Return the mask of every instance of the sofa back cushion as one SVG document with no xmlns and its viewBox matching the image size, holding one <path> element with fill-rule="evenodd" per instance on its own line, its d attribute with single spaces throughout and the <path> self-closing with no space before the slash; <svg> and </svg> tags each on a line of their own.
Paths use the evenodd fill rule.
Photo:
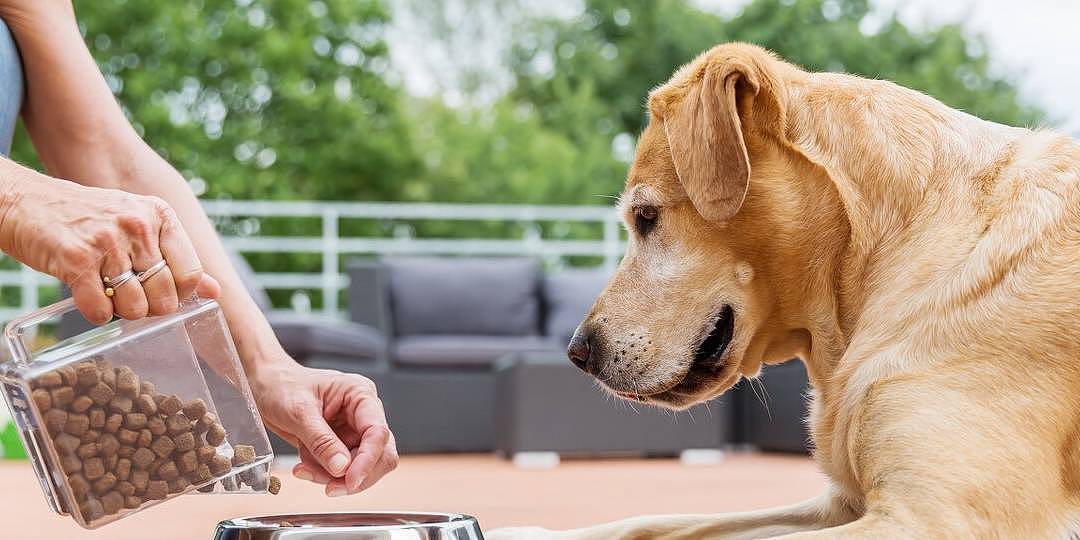
<svg viewBox="0 0 1080 540">
<path fill-rule="evenodd" d="M 596 298 L 602 291 L 610 275 L 607 271 L 595 269 L 568 269 L 546 275 L 543 282 L 543 295 L 545 315 L 544 334 L 563 344 L 568 343 L 576 328 L 588 311 Z"/>
<path fill-rule="evenodd" d="M 388 276 L 395 334 L 403 336 L 451 334 L 460 335 L 535 335 L 540 331 L 539 279 L 540 269 L 536 260 L 519 258 L 467 258 L 395 257 L 383 259 Z"/>
</svg>

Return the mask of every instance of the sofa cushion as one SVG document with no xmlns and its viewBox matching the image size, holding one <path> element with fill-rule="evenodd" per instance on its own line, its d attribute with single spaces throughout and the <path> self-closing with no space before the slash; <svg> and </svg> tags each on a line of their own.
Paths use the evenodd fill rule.
<svg viewBox="0 0 1080 540">
<path fill-rule="evenodd" d="M 607 271 L 593 269 L 569 269 L 546 275 L 543 281 L 543 296 L 545 315 L 544 334 L 563 344 L 569 341 L 578 325 L 587 313 L 595 299 L 601 293 L 610 275 Z"/>
<path fill-rule="evenodd" d="M 540 332 L 538 295 L 540 271 L 536 260 L 516 258 L 428 258 L 409 257 L 384 259 L 390 286 L 390 295 L 395 333 L 402 336 L 420 335 L 465 334 L 500 336 L 515 336 L 536 335 Z"/>
<path fill-rule="evenodd" d="M 281 313 L 272 313 L 267 317 L 284 349 L 297 360 L 323 355 L 337 356 L 366 361 L 373 361 L 383 355 L 386 347 L 384 338 L 376 331 L 366 325 L 319 316 Z"/>
<path fill-rule="evenodd" d="M 465 335 L 431 335 L 402 337 L 396 340 L 393 349 L 393 359 L 398 365 L 417 367 L 492 367 L 497 360 L 511 353 L 522 352 L 548 351 L 559 354 L 562 347 L 550 340 L 539 336 L 487 336 Z"/>
</svg>

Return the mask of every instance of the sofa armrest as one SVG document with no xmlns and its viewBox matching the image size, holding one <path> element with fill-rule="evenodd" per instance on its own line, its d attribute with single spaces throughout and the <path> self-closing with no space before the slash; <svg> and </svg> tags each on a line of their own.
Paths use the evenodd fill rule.
<svg viewBox="0 0 1080 540">
<path fill-rule="evenodd" d="M 394 334 L 391 311 L 388 273 L 384 265 L 378 260 L 361 259 L 350 261 L 347 265 L 346 270 L 350 279 L 348 291 L 348 311 L 350 320 L 373 328 L 388 338 Z"/>
</svg>

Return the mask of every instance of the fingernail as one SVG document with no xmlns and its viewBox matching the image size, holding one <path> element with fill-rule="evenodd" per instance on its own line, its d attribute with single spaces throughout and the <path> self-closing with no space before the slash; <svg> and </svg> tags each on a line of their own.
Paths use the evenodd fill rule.
<svg viewBox="0 0 1080 540">
<path fill-rule="evenodd" d="M 343 487 L 336 487 L 331 489 L 328 493 L 328 497 L 341 497 L 349 494 L 347 489 Z"/>
<path fill-rule="evenodd" d="M 363 476 L 359 476 L 354 483 L 353 488 L 354 491 L 360 491 L 360 486 L 364 484 L 363 483 L 365 477 Z"/>
<path fill-rule="evenodd" d="M 341 454 L 337 454 L 329 460 L 328 467 L 330 472 L 336 476 L 339 476 L 343 474 L 348 464 L 349 460 L 348 456 Z"/>
<path fill-rule="evenodd" d="M 294 471 L 294 476 L 302 480 L 309 481 L 314 481 L 313 476 L 305 469 L 298 469 Z"/>
</svg>

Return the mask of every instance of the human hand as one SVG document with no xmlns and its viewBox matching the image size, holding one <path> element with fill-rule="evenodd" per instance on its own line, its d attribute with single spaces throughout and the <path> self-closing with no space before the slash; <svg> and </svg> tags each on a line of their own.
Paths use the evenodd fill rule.
<svg viewBox="0 0 1080 540">
<path fill-rule="evenodd" d="M 204 273 L 193 246 L 171 207 L 161 199 L 109 189 L 92 188 L 34 173 L 8 191 L 0 207 L 0 250 L 28 266 L 56 277 L 70 287 L 76 306 L 86 319 L 95 324 L 107 323 L 114 314 L 129 320 L 177 311 L 180 301 L 195 293 L 212 299 L 220 293 L 220 287 L 214 279 Z M 103 278 L 118 276 L 127 271 L 143 272 L 162 260 L 168 265 L 142 282 L 134 278 L 116 287 L 112 299 L 106 296 Z"/>
<path fill-rule="evenodd" d="M 383 407 L 372 381 L 360 375 L 302 367 L 290 359 L 271 366 L 261 365 L 251 376 L 251 385 L 263 420 L 272 430 L 298 448 L 301 461 L 293 469 L 293 476 L 325 485 L 326 494 L 333 497 L 353 494 L 368 488 L 398 466 L 398 456 L 393 436 L 388 427 Z"/>
</svg>

